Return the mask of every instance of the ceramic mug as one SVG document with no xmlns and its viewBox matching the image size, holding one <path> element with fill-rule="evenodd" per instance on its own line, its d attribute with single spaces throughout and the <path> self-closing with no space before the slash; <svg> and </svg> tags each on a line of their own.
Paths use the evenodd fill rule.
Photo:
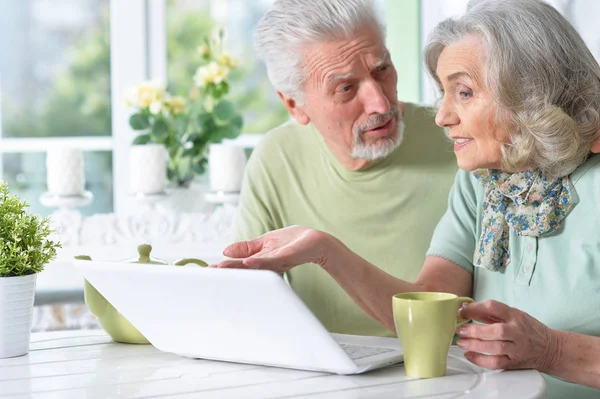
<svg viewBox="0 0 600 399">
<path fill-rule="evenodd" d="M 473 299 L 448 293 L 424 292 L 395 294 L 392 299 L 394 320 L 397 333 L 404 352 L 404 360 L 406 375 L 421 378 L 431 378 L 445 376 L 446 370 L 448 353 L 457 326 L 470 321 L 457 316 L 458 309 L 463 302 L 472 303 Z"/>
</svg>

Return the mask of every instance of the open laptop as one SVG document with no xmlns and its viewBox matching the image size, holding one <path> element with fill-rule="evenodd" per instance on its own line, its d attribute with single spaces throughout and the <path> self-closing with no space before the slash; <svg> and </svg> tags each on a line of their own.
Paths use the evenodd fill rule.
<svg viewBox="0 0 600 399">
<path fill-rule="evenodd" d="M 397 338 L 364 337 L 329 333 L 281 277 L 274 272 L 261 270 L 204 268 L 196 266 L 175 266 L 88 261 L 75 261 L 76 267 L 91 284 L 159 350 L 188 357 L 344 374 L 355 374 L 403 361 L 403 353 Z"/>
</svg>

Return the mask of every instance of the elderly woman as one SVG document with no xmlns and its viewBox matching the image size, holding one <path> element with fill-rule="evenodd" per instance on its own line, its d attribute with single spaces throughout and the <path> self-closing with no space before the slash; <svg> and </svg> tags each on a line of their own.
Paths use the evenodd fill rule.
<svg viewBox="0 0 600 399">
<path fill-rule="evenodd" d="M 241 267 L 269 269 L 282 273 L 301 263 L 314 262 L 328 272 L 364 311 L 393 330 L 392 294 L 413 291 L 442 291 L 475 298 L 476 302 L 462 307 L 458 315 L 480 322 L 460 327 L 458 345 L 467 350 L 465 357 L 479 366 L 495 369 L 534 368 L 546 374 L 549 397 L 600 397 L 600 307 L 600 155 L 593 155 L 600 151 L 600 68 L 573 27 L 553 8 L 540 0 L 487 0 L 473 5 L 461 19 L 443 21 L 430 36 L 424 59 L 443 94 L 435 122 L 444 127 L 452 140 L 460 171 L 451 192 L 447 211 L 437 226 L 423 269 L 415 283 L 398 280 L 361 258 L 334 237 L 317 230 L 296 226 L 271 232 L 253 240 L 234 244 L 225 249 L 225 256 L 242 259 L 222 261 L 217 267 Z"/>
</svg>

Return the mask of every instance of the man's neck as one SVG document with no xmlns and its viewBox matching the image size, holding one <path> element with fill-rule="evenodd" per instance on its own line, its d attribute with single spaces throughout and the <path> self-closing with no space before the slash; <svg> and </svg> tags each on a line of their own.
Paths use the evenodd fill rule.
<svg viewBox="0 0 600 399">
<path fill-rule="evenodd" d="M 347 169 L 351 171 L 355 171 L 363 169 L 370 165 L 373 161 L 368 161 L 363 159 L 359 159 L 351 157 L 348 153 L 340 154 L 336 154 L 336 152 L 328 145 L 333 154 L 343 166 Z"/>
</svg>

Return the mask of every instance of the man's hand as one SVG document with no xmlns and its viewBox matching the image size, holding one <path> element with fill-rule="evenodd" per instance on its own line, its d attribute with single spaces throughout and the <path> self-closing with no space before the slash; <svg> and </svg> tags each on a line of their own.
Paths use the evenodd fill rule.
<svg viewBox="0 0 600 399">
<path fill-rule="evenodd" d="M 306 263 L 315 263 L 323 266 L 326 261 L 326 247 L 331 236 L 321 231 L 301 226 L 292 226 L 273 231 L 253 240 L 234 243 L 225 248 L 223 254 L 228 257 L 237 259 L 225 260 L 210 267 L 225 268 L 243 268 L 272 270 L 278 273 L 283 273 L 298 265 Z"/>
<path fill-rule="evenodd" d="M 486 324 L 469 324 L 459 327 L 457 332 L 461 337 L 457 343 L 459 347 L 467 350 L 465 357 L 474 364 L 489 369 L 536 369 L 542 372 L 546 372 L 552 368 L 559 352 L 559 340 L 555 331 L 549 328 L 531 316 L 519 310 L 496 301 L 485 301 L 465 305 L 459 310 L 458 315 L 463 318 L 471 319 Z"/>
</svg>

